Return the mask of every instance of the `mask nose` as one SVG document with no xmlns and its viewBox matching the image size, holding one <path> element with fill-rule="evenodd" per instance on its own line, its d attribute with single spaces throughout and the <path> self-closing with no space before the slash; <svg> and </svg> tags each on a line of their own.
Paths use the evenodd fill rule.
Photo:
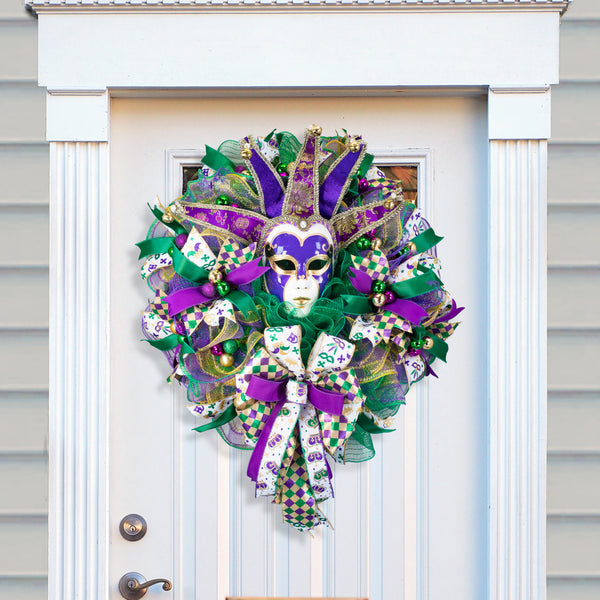
<svg viewBox="0 0 600 600">
<path fill-rule="evenodd" d="M 297 279 L 300 280 L 306 280 L 307 271 L 306 267 L 306 263 L 303 263 L 298 266 L 297 275 Z"/>
</svg>

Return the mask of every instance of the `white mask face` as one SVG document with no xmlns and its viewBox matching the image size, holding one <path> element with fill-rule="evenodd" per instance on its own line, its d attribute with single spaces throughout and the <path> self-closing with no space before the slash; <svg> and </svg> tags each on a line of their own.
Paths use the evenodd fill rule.
<svg viewBox="0 0 600 600">
<path fill-rule="evenodd" d="M 267 289 L 283 301 L 287 302 L 303 316 L 307 315 L 325 287 L 331 276 L 333 243 L 331 235 L 324 225 L 314 222 L 308 229 L 302 230 L 291 224 L 282 224 L 275 227 L 268 236 L 265 247 L 265 253 L 272 270 L 265 275 Z"/>
</svg>

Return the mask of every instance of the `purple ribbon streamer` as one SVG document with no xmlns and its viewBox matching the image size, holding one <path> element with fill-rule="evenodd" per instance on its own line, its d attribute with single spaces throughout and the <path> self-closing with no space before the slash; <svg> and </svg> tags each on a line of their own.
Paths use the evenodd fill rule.
<svg viewBox="0 0 600 600">
<path fill-rule="evenodd" d="M 457 316 L 464 310 L 464 307 L 457 307 L 455 300 L 452 300 L 452 307 L 450 311 L 437 319 L 433 322 L 436 323 L 445 322 L 450 320 Z"/>
<path fill-rule="evenodd" d="M 166 296 L 165 300 L 169 306 L 169 316 L 171 317 L 193 306 L 205 304 L 215 299 L 215 297 L 207 297 L 200 291 L 201 287 L 192 287 L 176 291 Z M 260 257 L 241 265 L 231 270 L 225 277 L 225 281 L 234 285 L 243 285 L 252 282 L 269 270 L 269 267 L 259 267 Z"/>
<path fill-rule="evenodd" d="M 374 280 L 370 276 L 364 272 L 350 266 L 349 270 L 353 275 L 353 277 L 350 277 L 350 281 L 357 291 L 364 294 L 368 294 L 371 293 L 372 284 Z"/>
<path fill-rule="evenodd" d="M 427 311 L 425 310 L 418 304 L 409 300 L 397 299 L 392 302 L 383 306 L 383 310 L 391 312 L 409 321 L 413 325 L 419 325 L 422 320 L 427 316 Z"/>
<path fill-rule="evenodd" d="M 287 400 L 286 393 L 287 380 L 272 381 L 253 374 L 246 392 L 247 396 L 260 401 L 277 403 L 273 409 L 259 436 L 248 465 L 247 474 L 252 481 L 257 482 L 259 469 L 268 439 L 276 419 Z M 309 383 L 307 392 L 309 401 L 319 410 L 333 415 L 340 416 L 343 410 L 344 394 L 337 392 L 322 390 Z"/>
<path fill-rule="evenodd" d="M 214 297 L 210 298 L 207 297 L 202 294 L 199 287 L 192 287 L 176 291 L 166 296 L 164 300 L 169 304 L 169 316 L 171 317 L 193 306 L 207 303 L 214 299 Z"/>
<path fill-rule="evenodd" d="M 226 282 L 236 285 L 242 285 L 250 283 L 262 275 L 269 270 L 269 267 L 263 267 L 259 266 L 260 258 L 256 258 L 237 267 L 229 271 L 225 278 Z"/>
</svg>

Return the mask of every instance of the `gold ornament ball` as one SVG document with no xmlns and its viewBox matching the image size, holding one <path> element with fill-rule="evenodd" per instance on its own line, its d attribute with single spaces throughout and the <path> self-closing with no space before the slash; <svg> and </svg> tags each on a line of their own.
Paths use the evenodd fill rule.
<svg viewBox="0 0 600 600">
<path fill-rule="evenodd" d="M 171 329 L 172 334 L 177 335 L 178 335 L 178 333 L 176 327 L 175 322 L 171 322 L 170 327 L 170 331 Z"/>
<path fill-rule="evenodd" d="M 221 366 L 225 367 L 229 367 L 233 366 L 234 362 L 234 358 L 232 354 L 224 353 L 220 355 L 219 359 Z"/>
<path fill-rule="evenodd" d="M 432 348 L 433 346 L 433 342 L 432 338 L 428 337 L 427 336 L 424 340 L 423 348 L 426 350 L 428 350 Z"/>
<path fill-rule="evenodd" d="M 310 133 L 315 136 L 317 136 L 321 135 L 322 131 L 322 127 L 313 124 L 310 128 Z"/>
<path fill-rule="evenodd" d="M 406 245 L 410 253 L 416 253 L 417 249 L 416 244 L 415 246 L 414 242 L 408 242 L 407 245 Z"/>
<path fill-rule="evenodd" d="M 223 275 L 222 275 L 221 271 L 215 269 L 209 272 L 208 278 L 209 282 L 214 284 L 215 283 L 222 280 Z"/>
<path fill-rule="evenodd" d="M 249 160 L 251 157 L 252 159 L 252 150 L 249 148 L 243 148 L 241 151 L 241 157 L 246 160 Z"/>
<path fill-rule="evenodd" d="M 360 144 L 356 139 L 352 139 L 348 144 L 348 148 L 351 152 L 355 153 L 359 151 L 360 149 Z"/>
<path fill-rule="evenodd" d="M 374 238 L 372 241 L 371 246 L 372 250 L 380 250 L 382 246 L 382 242 L 381 239 L 377 238 Z"/>
<path fill-rule="evenodd" d="M 381 293 L 376 293 L 372 298 L 373 305 L 376 307 L 381 307 L 385 304 L 386 300 L 385 294 Z"/>
</svg>

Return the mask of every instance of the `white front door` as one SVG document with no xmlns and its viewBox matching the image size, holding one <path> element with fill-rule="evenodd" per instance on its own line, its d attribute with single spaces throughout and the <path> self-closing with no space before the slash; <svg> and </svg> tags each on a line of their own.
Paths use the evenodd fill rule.
<svg viewBox="0 0 600 600">
<path fill-rule="evenodd" d="M 118 599 L 117 582 L 125 572 L 138 571 L 148 579 L 164 577 L 174 582 L 171 593 L 154 586 L 146 597 L 209 600 L 224 600 L 226 596 L 291 596 L 368 597 L 372 600 L 411 600 L 415 598 L 478 600 L 485 597 L 487 570 L 487 470 L 486 355 L 487 139 L 486 102 L 482 98 L 394 97 L 114 99 L 111 106 L 110 168 L 111 172 L 110 472 L 109 497 L 111 599 Z M 465 310 L 462 325 L 450 341 L 449 365 L 436 367 L 439 378 L 420 383 L 398 421 L 398 430 L 376 439 L 376 457 L 368 463 L 344 465 L 334 470 L 335 500 L 324 507 L 335 530 L 319 529 L 313 537 L 282 524 L 279 507 L 253 497 L 253 485 L 245 476 L 248 454 L 227 447 L 215 431 L 197 434 L 191 430 L 197 424 L 185 409 L 184 391 L 165 382 L 169 369 L 162 355 L 141 341 L 140 318 L 150 292 L 140 278 L 135 243 L 144 239 L 152 217 L 147 205 L 175 198 L 183 157 L 202 157 L 204 146 L 250 134 L 266 134 L 274 128 L 300 134 L 312 123 L 320 123 L 326 135 L 343 129 L 362 134 L 378 160 L 418 162 L 420 170 L 420 202 L 437 233 L 446 237 L 439 247 L 445 285 Z M 124 541 L 117 530 L 121 518 L 130 513 L 142 514 L 149 526 L 145 538 L 135 542 Z"/>
</svg>

